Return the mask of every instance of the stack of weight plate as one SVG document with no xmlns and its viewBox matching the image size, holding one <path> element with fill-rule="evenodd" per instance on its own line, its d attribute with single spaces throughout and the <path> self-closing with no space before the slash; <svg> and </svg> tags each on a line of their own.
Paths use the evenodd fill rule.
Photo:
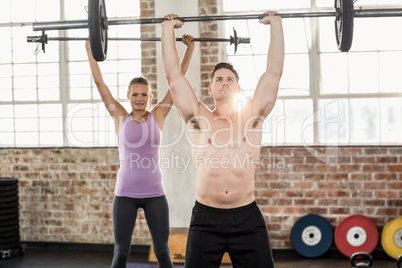
<svg viewBox="0 0 402 268">
<path fill-rule="evenodd" d="M 10 258 L 12 250 L 20 248 L 19 225 L 19 214 L 18 191 L 18 178 L 0 178 L 0 253 L 1 258 Z"/>
</svg>

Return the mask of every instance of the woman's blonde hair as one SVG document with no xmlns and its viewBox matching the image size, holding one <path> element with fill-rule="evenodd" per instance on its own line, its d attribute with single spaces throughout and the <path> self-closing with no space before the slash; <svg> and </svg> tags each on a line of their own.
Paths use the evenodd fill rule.
<svg viewBox="0 0 402 268">
<path fill-rule="evenodd" d="M 145 77 L 139 76 L 141 77 L 136 77 L 131 80 L 128 86 L 127 94 L 129 94 L 131 90 L 131 86 L 137 84 L 144 85 L 148 86 L 150 93 L 151 91 L 151 87 L 149 82 Z"/>
</svg>

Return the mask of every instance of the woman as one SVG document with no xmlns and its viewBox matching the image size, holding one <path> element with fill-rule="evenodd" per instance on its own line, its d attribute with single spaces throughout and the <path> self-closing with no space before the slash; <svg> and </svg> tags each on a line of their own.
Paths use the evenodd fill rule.
<svg viewBox="0 0 402 268">
<path fill-rule="evenodd" d="M 86 49 L 93 78 L 103 101 L 108 111 L 114 120 L 117 135 L 120 160 L 120 168 L 118 173 L 113 204 L 113 222 L 115 245 L 112 268 L 125 268 L 130 251 L 132 235 L 137 215 L 138 208 L 143 208 L 145 216 L 151 235 L 154 247 L 154 251 L 160 267 L 173 267 L 170 256 L 168 243 L 169 229 L 169 211 L 162 180 L 161 170 L 158 164 L 159 148 L 164 120 L 168 114 L 173 103 L 169 89 L 164 98 L 150 111 L 149 107 L 152 97 L 152 92 L 148 81 L 143 77 L 136 77 L 130 82 L 127 94 L 132 110 L 129 114 L 122 105 L 114 99 L 103 79 L 100 69 L 92 54 L 89 41 L 86 41 Z M 181 65 L 181 71 L 184 76 L 187 71 L 194 49 L 193 37 L 189 35 L 183 35 L 183 42 L 187 47 Z"/>
</svg>

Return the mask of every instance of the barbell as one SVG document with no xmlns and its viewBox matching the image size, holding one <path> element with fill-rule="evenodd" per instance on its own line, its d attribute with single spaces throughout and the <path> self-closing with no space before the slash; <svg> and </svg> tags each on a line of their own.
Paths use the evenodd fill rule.
<svg viewBox="0 0 402 268">
<path fill-rule="evenodd" d="M 100 61 L 106 60 L 108 35 L 107 32 L 109 25 L 142 24 L 147 24 L 160 23 L 166 19 L 162 18 L 150 18 L 136 19 L 114 20 L 108 20 L 104 0 L 88 0 L 88 20 L 47 22 L 33 23 L 33 31 L 62 30 L 88 28 L 92 52 L 95 60 Z M 346 52 L 350 50 L 353 38 L 353 24 L 354 18 L 375 17 L 395 17 L 402 16 L 402 9 L 354 9 L 354 0 L 335 0 L 334 8 L 335 12 L 311 12 L 285 13 L 277 14 L 283 18 L 327 17 L 335 17 L 335 30 L 338 49 L 342 52 Z M 178 19 L 184 22 L 209 21 L 220 20 L 237 20 L 260 19 L 266 16 L 266 14 L 247 14 L 245 15 L 224 15 L 210 16 L 188 17 L 178 17 Z"/>
<path fill-rule="evenodd" d="M 193 38 L 192 41 L 195 42 L 229 42 L 230 45 L 234 45 L 234 52 L 236 55 L 238 44 L 250 44 L 250 38 L 240 37 L 237 36 L 237 32 L 233 27 L 233 36 L 230 36 L 230 38 Z M 27 36 L 27 43 L 41 43 L 42 51 L 45 52 L 45 45 L 50 41 L 85 41 L 89 39 L 84 37 L 49 37 L 44 33 L 39 36 Z M 135 41 L 150 42 L 161 41 L 160 37 L 139 38 L 135 37 L 108 37 L 107 41 Z M 182 41 L 182 38 L 176 38 L 176 41 Z"/>
</svg>

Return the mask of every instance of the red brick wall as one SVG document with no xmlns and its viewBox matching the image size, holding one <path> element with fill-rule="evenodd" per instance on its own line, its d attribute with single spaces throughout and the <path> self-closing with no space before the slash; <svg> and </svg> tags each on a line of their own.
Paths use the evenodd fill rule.
<svg viewBox="0 0 402 268">
<path fill-rule="evenodd" d="M 157 77 L 156 56 L 156 52 L 157 42 L 142 42 L 141 45 L 142 69 L 141 71 L 144 77 L 148 79 L 151 85 L 153 95 L 152 104 L 158 103 L 157 84 Z M 154 0 L 140 0 L 141 16 L 143 18 L 155 18 L 155 13 Z M 141 24 L 141 37 L 144 38 L 152 37 L 156 37 L 155 32 L 156 24 Z"/>
<path fill-rule="evenodd" d="M 0 177 L 15 177 L 19 179 L 20 227 L 22 241 L 68 242 L 87 243 L 114 243 L 113 237 L 112 214 L 113 192 L 119 164 L 117 148 L 62 148 L 58 149 L 0 149 L 1 164 L 0 171 Z M 150 238 L 142 210 L 140 211 L 134 233 L 133 244 L 149 244 Z"/>
<path fill-rule="evenodd" d="M 226 55 L 223 43 L 213 42 L 200 42 L 201 53 L 200 51 L 201 57 L 201 93 L 200 100 L 213 110 L 214 106 L 213 98 L 208 93 L 208 87 L 210 83 L 210 74 L 213 68 L 218 62 L 226 60 Z M 220 31 L 220 25 L 223 23 L 219 21 L 205 21 L 200 23 L 200 38 L 218 38 L 222 37 L 222 31 Z M 207 16 L 218 15 L 222 14 L 220 7 L 221 5 L 217 3 L 220 0 L 199 0 L 199 16 Z"/>
<path fill-rule="evenodd" d="M 323 157 L 324 162 L 311 155 L 304 147 L 279 147 L 271 148 L 267 147 L 262 149 L 262 167 L 258 168 L 255 178 L 256 182 L 256 198 L 267 223 L 273 248 L 291 248 L 289 236 L 293 224 L 302 216 L 309 214 L 318 214 L 328 219 L 335 228 L 342 219 L 353 214 L 361 214 L 367 216 L 375 222 L 380 232 L 385 224 L 395 218 L 402 215 L 402 147 L 377 147 L 339 147 L 328 157 Z M 325 147 L 313 147 L 315 151 L 325 152 Z M 334 165 L 330 165 L 331 161 Z"/>
<path fill-rule="evenodd" d="M 380 231 L 387 222 L 396 217 L 402 216 L 402 147 L 339 147 L 336 166 L 331 166 L 314 157 L 303 147 L 263 147 L 262 152 L 262 163 L 255 176 L 256 186 L 256 198 L 267 223 L 273 249 L 291 248 L 289 237 L 291 228 L 298 218 L 309 213 L 318 214 L 328 219 L 335 228 L 343 217 L 353 214 L 363 214 L 374 220 Z M 7 149 L 2 148 L 0 152 L 0 177 L 18 177 L 19 183 L 21 241 L 99 243 L 113 243 L 112 211 L 113 191 L 119 165 L 117 148 Z M 149 245 L 151 241 L 147 226 L 141 210 L 132 243 Z M 319 151 L 325 148 L 314 147 Z"/>
</svg>

